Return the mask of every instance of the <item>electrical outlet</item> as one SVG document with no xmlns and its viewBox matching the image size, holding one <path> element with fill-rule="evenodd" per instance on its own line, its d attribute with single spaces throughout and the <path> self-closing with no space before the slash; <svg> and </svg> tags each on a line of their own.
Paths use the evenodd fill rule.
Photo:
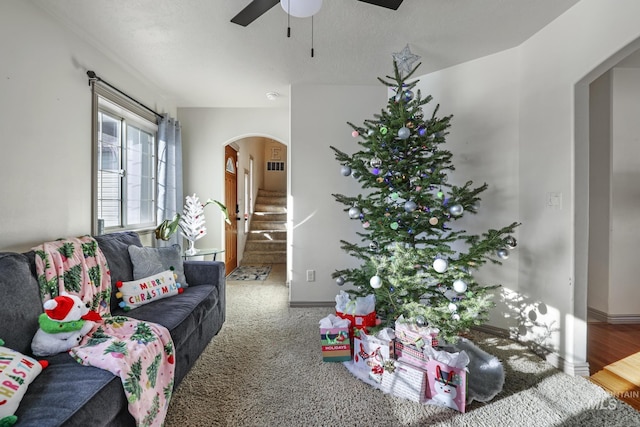
<svg viewBox="0 0 640 427">
<path fill-rule="evenodd" d="M 310 282 L 314 282 L 315 280 L 315 270 L 308 270 L 306 271 L 307 281 Z"/>
</svg>

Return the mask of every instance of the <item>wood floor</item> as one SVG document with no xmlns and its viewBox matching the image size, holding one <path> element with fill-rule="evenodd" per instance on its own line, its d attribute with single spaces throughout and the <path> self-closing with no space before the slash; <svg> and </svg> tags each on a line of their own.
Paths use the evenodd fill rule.
<svg viewBox="0 0 640 427">
<path fill-rule="evenodd" d="M 606 389 L 615 396 L 628 403 L 636 409 L 640 411 L 640 324 L 621 324 L 615 325 L 604 323 L 590 323 L 588 325 L 588 336 L 587 359 L 590 366 L 591 380 Z"/>
</svg>

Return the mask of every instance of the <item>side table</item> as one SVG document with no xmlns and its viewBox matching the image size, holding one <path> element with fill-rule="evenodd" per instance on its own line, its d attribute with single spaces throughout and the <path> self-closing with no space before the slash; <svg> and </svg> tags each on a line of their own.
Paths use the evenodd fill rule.
<svg viewBox="0 0 640 427">
<path fill-rule="evenodd" d="M 208 255 L 212 255 L 215 262 L 217 254 L 220 253 L 224 252 L 224 250 L 215 248 L 210 248 L 208 249 L 196 249 L 196 253 L 192 254 L 187 254 L 183 252 L 182 256 L 185 260 L 190 258 L 199 257 L 203 257 Z"/>
</svg>

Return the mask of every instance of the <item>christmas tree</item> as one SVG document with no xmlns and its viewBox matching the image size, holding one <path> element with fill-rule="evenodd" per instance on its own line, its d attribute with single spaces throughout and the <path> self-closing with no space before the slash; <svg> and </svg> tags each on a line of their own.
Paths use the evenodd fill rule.
<svg viewBox="0 0 640 427">
<path fill-rule="evenodd" d="M 509 249 L 516 247 L 516 240 L 510 235 L 519 224 L 515 222 L 498 230 L 491 229 L 481 235 L 475 235 L 454 227 L 454 222 L 467 214 L 477 214 L 480 194 L 488 188 L 486 183 L 476 188 L 470 180 L 460 187 L 449 182 L 449 175 L 454 169 L 451 152 L 443 148 L 452 116 L 437 117 L 439 106 L 435 107 L 431 116 L 425 119 L 422 107 L 433 99 L 429 96 L 423 98 L 419 90 L 414 92 L 418 80 L 409 81 L 420 64 L 411 69 L 406 60 L 413 57 L 406 47 L 409 56 L 395 57 L 394 64 L 395 75 L 378 80 L 394 91 L 384 111 L 358 126 L 348 122 L 361 149 L 350 155 L 332 146 L 343 176 L 353 176 L 367 193 L 353 196 L 333 194 L 336 200 L 343 205 L 350 218 L 361 223 L 363 231 L 357 233 L 361 241 L 355 244 L 341 239 L 342 250 L 362 261 L 361 267 L 337 270 L 333 275 L 338 285 L 349 283 L 353 285 L 347 292 L 353 297 L 375 294 L 376 300 L 376 313 L 381 322 L 380 327 L 393 327 L 400 316 L 410 322 L 440 328 L 440 338 L 454 344 L 461 333 L 488 320 L 488 312 L 494 305 L 491 291 L 499 285 L 482 285 L 474 279 L 473 273 L 488 261 L 499 264 L 509 256 Z"/>
<path fill-rule="evenodd" d="M 205 219 L 204 214 L 204 205 L 200 203 L 199 199 L 194 193 L 193 196 L 187 196 L 185 199 L 185 205 L 183 209 L 183 215 L 179 220 L 179 224 L 182 236 L 189 241 L 189 247 L 186 252 L 186 253 L 190 255 L 195 253 L 195 241 L 206 235 Z"/>
</svg>

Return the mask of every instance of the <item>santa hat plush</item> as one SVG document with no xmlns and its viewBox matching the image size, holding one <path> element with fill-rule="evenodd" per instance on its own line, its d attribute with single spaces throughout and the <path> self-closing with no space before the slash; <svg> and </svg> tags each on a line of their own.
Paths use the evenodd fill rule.
<svg viewBox="0 0 640 427">
<path fill-rule="evenodd" d="M 46 301 L 43 306 L 48 317 L 54 320 L 63 320 L 70 312 L 74 305 L 74 300 L 67 296 L 58 296 L 53 299 Z"/>
</svg>

